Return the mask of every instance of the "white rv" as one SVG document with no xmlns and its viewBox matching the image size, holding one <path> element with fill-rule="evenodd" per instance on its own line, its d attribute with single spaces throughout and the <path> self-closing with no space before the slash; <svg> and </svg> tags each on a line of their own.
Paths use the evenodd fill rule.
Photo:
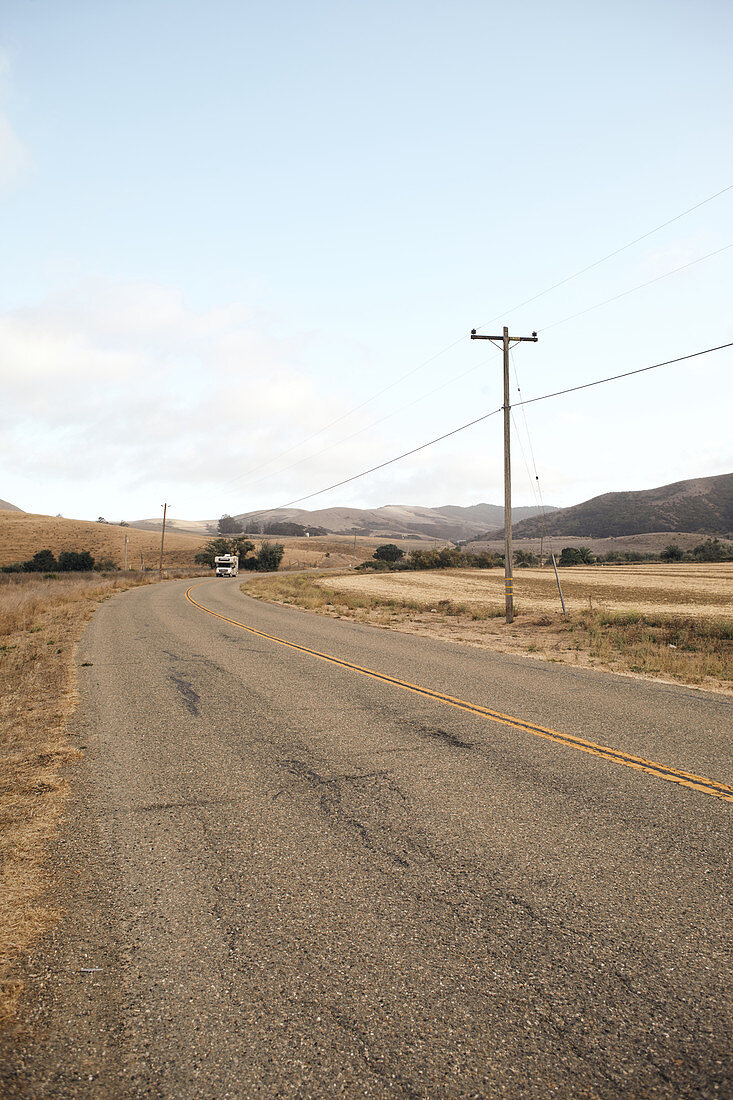
<svg viewBox="0 0 733 1100">
<path fill-rule="evenodd" d="M 238 555 L 227 554 L 215 557 L 215 575 L 218 577 L 233 577 L 238 575 L 239 560 Z"/>
</svg>

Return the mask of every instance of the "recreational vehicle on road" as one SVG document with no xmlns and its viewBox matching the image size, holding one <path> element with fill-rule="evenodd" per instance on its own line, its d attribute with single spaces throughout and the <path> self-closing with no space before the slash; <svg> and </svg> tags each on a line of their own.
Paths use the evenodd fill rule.
<svg viewBox="0 0 733 1100">
<path fill-rule="evenodd" d="M 238 570 L 239 560 L 238 555 L 225 554 L 215 557 L 215 573 L 217 577 L 233 577 L 238 575 Z"/>
</svg>

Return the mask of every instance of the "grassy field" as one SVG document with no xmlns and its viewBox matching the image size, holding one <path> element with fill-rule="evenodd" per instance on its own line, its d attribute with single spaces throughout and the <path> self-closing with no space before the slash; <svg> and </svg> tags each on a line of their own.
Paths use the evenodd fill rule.
<svg viewBox="0 0 733 1100">
<path fill-rule="evenodd" d="M 78 637 L 99 602 L 120 591 L 146 582 L 138 575 L 107 576 L 79 574 L 46 581 L 38 575 L 15 575 L 0 577 L 0 807 L 2 871 L 0 894 L 0 1023 L 13 1017 L 22 987 L 16 972 L 18 956 L 29 943 L 51 925 L 58 915 L 49 899 L 50 874 L 45 862 L 48 842 L 62 814 L 68 789 L 63 768 L 79 755 L 67 735 L 66 724 L 76 702 L 74 655 Z"/>
<path fill-rule="evenodd" d="M 510 626 L 504 622 L 504 579 L 502 570 L 453 570 L 418 572 L 258 578 L 246 581 L 243 588 L 247 593 L 329 615 L 347 617 L 385 627 L 513 653 L 529 654 L 548 660 L 672 680 L 733 693 L 733 563 L 700 565 L 577 567 L 560 571 L 568 616 L 563 616 L 552 570 L 518 570 L 515 585 L 516 619 Z"/>
</svg>

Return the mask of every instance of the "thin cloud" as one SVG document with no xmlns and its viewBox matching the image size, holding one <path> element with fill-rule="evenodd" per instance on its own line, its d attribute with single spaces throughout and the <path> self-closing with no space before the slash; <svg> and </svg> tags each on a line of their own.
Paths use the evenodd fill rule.
<svg viewBox="0 0 733 1100">
<path fill-rule="evenodd" d="M 29 150 L 13 126 L 6 112 L 3 108 L 0 112 L 0 186 L 4 189 L 18 184 L 30 169 L 31 161 Z M 0 52 L 0 96 L 4 91 L 9 79 L 10 64 L 7 54 Z"/>
</svg>

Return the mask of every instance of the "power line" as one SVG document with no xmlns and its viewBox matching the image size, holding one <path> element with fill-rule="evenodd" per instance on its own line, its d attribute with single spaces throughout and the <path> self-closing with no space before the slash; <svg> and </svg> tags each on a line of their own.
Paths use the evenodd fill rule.
<svg viewBox="0 0 733 1100">
<path fill-rule="evenodd" d="M 264 509 L 251 513 L 251 517 L 281 510 L 303 502 L 350 483 L 413 455 L 492 417 L 503 411 L 503 406 L 443 434 L 410 450 L 345 479 L 276 507 Z M 517 402 L 515 406 L 523 406 L 603 384 L 695 358 L 728 348 L 733 347 L 733 341 L 670 360 L 604 378 L 562 390 Z"/>
<path fill-rule="evenodd" d="M 604 383 L 613 381 L 681 362 L 727 348 L 733 347 L 733 342 L 730 342 L 666 361 L 601 379 L 562 390 L 517 402 L 517 405 L 526 405 L 596 386 Z"/>
<path fill-rule="evenodd" d="M 255 467 L 236 476 L 225 484 L 231 485 L 253 473 L 257 472 L 271 462 L 276 461 L 300 447 L 305 445 L 339 423 L 351 416 L 428 365 L 444 354 L 451 350 L 466 339 L 465 335 L 461 337 L 421 362 L 361 403 L 341 415 L 314 433 Z"/>
<path fill-rule="evenodd" d="M 503 406 L 470 422 L 448 432 L 430 441 L 420 445 L 404 453 L 353 476 L 333 484 L 325 488 L 282 505 L 275 509 L 267 509 L 263 511 L 277 511 L 294 505 L 306 500 L 347 484 L 410 456 L 483 421 L 503 411 Z"/>
<path fill-rule="evenodd" d="M 688 214 L 693 212 L 723 194 L 733 189 L 733 183 L 651 230 L 645 233 L 587 266 L 568 276 L 537 294 L 478 326 L 477 329 L 485 327 L 502 317 L 507 316 L 515 310 L 531 303 L 600 265 L 636 244 L 646 239 L 662 229 L 667 227 Z"/>
<path fill-rule="evenodd" d="M 596 309 L 613 302 L 634 292 L 649 286 L 679 272 L 713 257 L 733 247 L 733 242 L 704 256 L 698 258 L 655 278 L 624 291 L 612 297 L 546 326 L 538 328 L 538 331 L 544 332 L 584 315 Z"/>
<path fill-rule="evenodd" d="M 345 443 L 382 423 L 399 412 L 411 407 L 420 401 L 423 400 L 442 389 L 453 384 L 478 368 L 481 364 L 477 364 L 477 366 L 471 368 L 467 371 L 457 376 L 453 377 L 444 383 L 416 399 L 401 406 L 397 409 L 383 417 L 366 428 L 360 430 L 334 443 L 328 445 L 314 454 L 306 456 L 303 458 L 278 471 L 267 474 L 253 483 L 253 487 L 272 477 L 279 476 L 298 466 L 319 456 L 328 451 Z M 628 289 L 608 299 L 590 306 L 583 310 L 539 329 L 538 331 L 545 332 L 603 306 L 611 303 L 630 294 L 642 289 L 715 256 L 733 247 L 733 242 L 704 256 L 700 257 L 666 273 L 644 283 Z M 307 439 L 300 444 L 295 445 L 275 457 L 280 457 L 315 438 L 320 434 L 327 429 L 325 428 Z M 400 381 L 412 374 L 418 367 L 411 371 L 406 375 L 381 391 L 375 397 L 394 387 Z M 229 485 L 247 476 L 246 471 L 225 484 Z M 347 418 L 352 413 L 346 413 L 328 426 L 330 427 L 342 420 Z M 354 412 L 370 403 L 374 398 L 370 398 L 351 412 Z M 256 472 L 256 470 L 261 469 L 271 461 L 275 461 L 275 459 L 269 459 L 251 472 Z M 444 352 L 437 352 L 433 359 L 437 358 Z M 450 348 L 454 347 L 461 341 L 456 341 Z M 648 368 L 643 368 L 644 370 L 655 369 L 652 367 Z M 516 402 L 517 405 L 525 404 L 522 402 Z M 430 359 L 424 362 L 428 363 L 433 360 Z M 533 400 L 541 400 L 544 398 L 537 398 Z M 477 337 L 480 339 L 485 339 L 485 337 Z M 598 383 L 592 383 L 590 385 L 600 384 Z M 424 363 L 419 366 L 426 365 Z"/>
<path fill-rule="evenodd" d="M 250 484 L 250 488 L 270 479 L 284 474 L 306 462 L 309 462 L 334 448 L 342 445 L 373 429 L 399 413 L 403 412 L 438 392 L 451 386 L 486 365 L 491 359 L 484 359 L 459 375 L 452 378 L 424 394 L 392 411 L 366 427 L 324 447 L 320 450 L 292 463 L 288 466 L 279 470 L 267 474 Z"/>
<path fill-rule="evenodd" d="M 256 466 L 249 469 L 229 480 L 225 485 L 232 485 L 253 474 L 308 443 L 363 408 L 463 342 L 467 337 L 462 336 L 438 351 L 362 402 L 333 420 L 309 436 Z M 479 329 L 520 308 L 535 301 L 556 289 L 577 278 L 698 209 L 733 189 L 731 184 L 711 195 L 659 225 L 581 269 L 557 282 L 535 295 L 477 327 Z M 647 283 L 631 289 L 606 301 L 590 307 L 586 310 L 545 327 L 545 331 L 610 302 L 651 284 Z M 712 253 L 708 256 L 692 262 L 697 263 L 717 253 Z M 657 278 L 662 279 L 676 272 L 673 271 Z M 327 450 L 340 444 L 333 444 L 323 450 Z M 685 269 L 681 267 L 677 271 Z"/>
</svg>

